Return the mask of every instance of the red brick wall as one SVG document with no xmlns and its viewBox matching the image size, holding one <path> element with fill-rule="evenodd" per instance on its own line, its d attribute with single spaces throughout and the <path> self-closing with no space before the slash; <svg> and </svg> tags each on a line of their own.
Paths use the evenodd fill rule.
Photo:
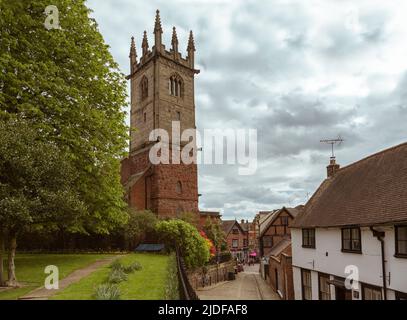
<svg viewBox="0 0 407 320">
<path fill-rule="evenodd" d="M 293 275 L 292 266 L 291 249 L 291 245 L 281 254 L 277 257 L 271 257 L 269 260 L 269 279 L 270 285 L 276 293 L 278 289 L 283 296 L 282 299 L 287 300 L 294 300 Z M 276 281 L 278 280 L 279 283 L 277 288 Z M 277 277 L 275 276 L 277 272 Z"/>
<path fill-rule="evenodd" d="M 198 213 L 198 196 L 197 173 L 197 166 L 194 164 L 187 165 L 183 164 L 161 164 L 152 166 L 151 173 L 147 173 L 145 177 L 140 178 L 135 185 L 131 187 L 129 198 L 129 205 L 140 210 L 148 209 L 164 217 L 176 217 L 178 213 L 187 212 Z M 144 171 L 150 164 L 148 156 L 149 152 L 145 151 L 134 155 L 129 159 L 122 160 L 122 182 L 126 182 L 129 177 L 133 174 Z M 177 186 L 178 181 L 181 183 L 181 193 L 178 193 Z"/>
</svg>

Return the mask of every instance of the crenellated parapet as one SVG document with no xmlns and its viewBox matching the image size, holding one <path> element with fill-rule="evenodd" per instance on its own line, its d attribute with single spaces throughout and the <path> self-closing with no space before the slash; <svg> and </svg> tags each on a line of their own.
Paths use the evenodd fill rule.
<svg viewBox="0 0 407 320">
<path fill-rule="evenodd" d="M 186 55 L 183 57 L 181 52 L 179 52 L 179 43 L 176 29 L 174 26 L 172 36 L 171 47 L 168 51 L 162 41 L 162 36 L 163 32 L 159 10 L 157 10 L 156 13 L 154 29 L 154 45 L 150 51 L 148 40 L 147 31 L 144 31 L 142 43 L 142 54 L 139 61 L 137 61 L 137 57 L 134 39 L 132 36 L 130 52 L 130 58 L 131 74 L 127 77 L 130 79 L 135 74 L 146 66 L 151 61 L 160 57 L 171 61 L 181 67 L 185 67 L 194 73 L 199 73 L 199 70 L 195 70 L 195 45 L 192 31 L 190 31 Z"/>
</svg>

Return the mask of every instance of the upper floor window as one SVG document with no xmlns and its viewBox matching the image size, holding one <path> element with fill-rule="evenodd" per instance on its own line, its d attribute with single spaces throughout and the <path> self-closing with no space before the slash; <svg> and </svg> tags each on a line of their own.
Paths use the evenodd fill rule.
<svg viewBox="0 0 407 320">
<path fill-rule="evenodd" d="M 315 248 L 315 229 L 302 229 L 302 246 L 308 248 Z"/>
<path fill-rule="evenodd" d="M 360 253 L 361 251 L 361 233 L 360 228 L 356 227 L 352 227 L 354 228 L 343 228 L 342 231 L 342 251 L 349 252 L 353 252 Z"/>
<path fill-rule="evenodd" d="M 148 96 L 148 80 L 146 76 L 143 76 L 140 86 L 141 90 L 141 100 L 143 100 L 147 98 Z"/>
<path fill-rule="evenodd" d="M 282 218 L 281 216 L 281 221 L 282 225 L 287 226 L 288 226 L 288 216 L 283 216 Z"/>
<path fill-rule="evenodd" d="M 266 247 L 272 247 L 273 245 L 273 240 L 271 236 L 264 236 L 263 239 L 263 246 Z"/>
<path fill-rule="evenodd" d="M 396 246 L 395 244 L 396 250 L 396 255 L 407 257 L 407 225 L 403 225 L 405 226 L 395 226 L 395 234 Z"/>
<path fill-rule="evenodd" d="M 183 82 L 180 76 L 178 75 L 172 75 L 169 80 L 168 83 L 169 94 L 171 95 L 171 96 L 182 97 L 183 93 Z"/>
<path fill-rule="evenodd" d="M 232 233 L 235 234 L 239 234 L 239 229 L 237 228 L 233 228 Z"/>
<path fill-rule="evenodd" d="M 234 248 L 238 248 L 239 244 L 239 240 L 237 239 L 233 239 L 232 242 L 232 247 Z"/>
</svg>

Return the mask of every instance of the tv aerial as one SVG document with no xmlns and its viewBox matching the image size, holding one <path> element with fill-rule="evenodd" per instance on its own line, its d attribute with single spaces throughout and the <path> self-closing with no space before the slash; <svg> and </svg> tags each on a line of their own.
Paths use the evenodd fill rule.
<svg viewBox="0 0 407 320">
<path fill-rule="evenodd" d="M 342 136 L 338 136 L 338 138 L 334 139 L 324 139 L 319 141 L 322 143 L 330 144 L 331 146 L 332 154 L 331 159 L 335 159 L 334 146 L 337 145 L 341 145 L 345 140 L 340 137 Z"/>
</svg>

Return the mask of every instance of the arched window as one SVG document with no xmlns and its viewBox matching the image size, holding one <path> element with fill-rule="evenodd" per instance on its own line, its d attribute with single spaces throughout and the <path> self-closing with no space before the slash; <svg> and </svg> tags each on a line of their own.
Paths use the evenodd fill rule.
<svg viewBox="0 0 407 320">
<path fill-rule="evenodd" d="M 179 180 L 176 185 L 176 192 L 179 194 L 183 193 L 182 192 L 182 184 Z"/>
<path fill-rule="evenodd" d="M 141 90 L 141 100 L 143 100 L 147 98 L 148 96 L 148 80 L 146 76 L 143 76 L 140 86 Z"/>
<path fill-rule="evenodd" d="M 182 97 L 183 95 L 183 83 L 182 78 L 177 74 L 175 74 L 171 76 L 168 83 L 169 93 L 170 95 L 178 97 Z"/>
</svg>

